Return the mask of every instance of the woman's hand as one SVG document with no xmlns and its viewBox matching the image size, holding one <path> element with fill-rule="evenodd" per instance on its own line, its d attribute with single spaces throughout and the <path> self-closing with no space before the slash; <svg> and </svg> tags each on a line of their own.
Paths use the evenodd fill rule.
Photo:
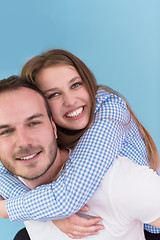
<svg viewBox="0 0 160 240">
<path fill-rule="evenodd" d="M 103 220 L 99 217 L 95 217 L 88 219 L 81 217 L 76 214 L 73 215 L 64 219 L 56 220 L 52 221 L 58 228 L 68 236 L 71 238 L 75 239 L 79 239 L 90 235 L 94 235 L 98 233 L 98 231 L 104 229 L 104 226 L 101 224 L 97 224 Z M 82 211 L 88 211 L 87 208 L 86 204 L 81 210 Z"/>
<path fill-rule="evenodd" d="M 0 218 L 9 218 L 6 208 L 6 201 L 8 200 L 3 200 L 3 199 L 0 195 Z"/>
</svg>

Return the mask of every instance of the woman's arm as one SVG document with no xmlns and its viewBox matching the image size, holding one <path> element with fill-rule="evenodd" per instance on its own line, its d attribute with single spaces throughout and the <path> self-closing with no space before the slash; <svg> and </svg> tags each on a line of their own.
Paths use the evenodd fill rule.
<svg viewBox="0 0 160 240">
<path fill-rule="evenodd" d="M 15 177 L 3 166 L 1 162 L 0 163 L 0 196 L 2 196 L 4 200 L 5 199 L 6 199 L 14 197 L 20 194 L 27 193 L 29 190 L 30 189 Z"/>
<path fill-rule="evenodd" d="M 67 218 L 56 220 L 54 220 L 52 221 L 55 226 L 62 232 L 64 233 L 69 237 L 74 239 L 77 238 L 82 238 L 88 236 L 95 235 L 97 234 L 99 230 L 103 230 L 104 228 L 103 224 L 99 223 L 103 220 L 99 217 L 95 217 L 88 219 L 81 217 L 76 214 L 74 214 Z M 7 212 L 6 209 L 6 200 L 2 200 L 4 199 L 0 196 L 0 218 L 2 218 L 4 219 L 9 217 Z M 88 211 L 84 208 L 87 206 L 85 206 L 80 210 L 86 212 Z M 41 232 L 41 224 L 38 228 L 39 228 L 39 232 Z M 36 234 L 38 229 L 37 229 L 37 226 L 35 230 L 35 236 Z M 32 231 L 32 235 L 34 230 L 34 228 Z"/>
<path fill-rule="evenodd" d="M 23 195 L 7 201 L 7 209 L 11 220 L 22 221 L 31 219 L 44 221 L 57 219 L 67 217 L 78 211 L 88 200 L 94 193 L 102 180 L 104 175 L 107 171 L 112 163 L 118 152 L 121 148 L 126 135 L 129 130 L 129 124 L 130 114 L 123 100 L 115 96 L 109 96 L 108 99 L 105 99 L 96 110 L 96 115 L 94 123 L 81 138 L 69 159 L 64 170 L 58 179 L 58 180 L 50 184 L 41 186 Z"/>
</svg>

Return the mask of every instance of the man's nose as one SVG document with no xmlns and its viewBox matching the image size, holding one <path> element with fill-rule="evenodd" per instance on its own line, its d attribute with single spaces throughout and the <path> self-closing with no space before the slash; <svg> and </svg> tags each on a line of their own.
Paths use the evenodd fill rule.
<svg viewBox="0 0 160 240">
<path fill-rule="evenodd" d="M 15 138 L 17 147 L 21 148 L 26 147 L 32 144 L 32 137 L 23 129 L 21 129 L 17 131 L 16 134 Z"/>
</svg>

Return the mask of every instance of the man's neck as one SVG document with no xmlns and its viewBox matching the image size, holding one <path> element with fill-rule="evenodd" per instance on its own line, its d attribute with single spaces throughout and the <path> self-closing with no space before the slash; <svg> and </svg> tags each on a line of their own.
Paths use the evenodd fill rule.
<svg viewBox="0 0 160 240">
<path fill-rule="evenodd" d="M 26 184 L 31 188 L 29 189 L 33 189 L 41 185 L 47 184 L 51 183 L 58 174 L 59 172 L 62 168 L 66 161 L 67 161 L 69 154 L 67 150 L 64 150 L 58 149 L 57 154 L 57 156 L 53 164 L 44 175 L 34 180 L 30 180 L 24 179 L 22 177 L 22 179 L 25 183 Z"/>
</svg>

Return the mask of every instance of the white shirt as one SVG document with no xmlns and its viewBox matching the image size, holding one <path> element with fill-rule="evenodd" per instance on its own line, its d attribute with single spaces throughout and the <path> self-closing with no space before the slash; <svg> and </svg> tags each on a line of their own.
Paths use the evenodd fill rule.
<svg viewBox="0 0 160 240">
<path fill-rule="evenodd" d="M 87 203 L 91 209 L 87 214 L 94 216 L 98 216 L 102 217 L 105 229 L 100 231 L 98 235 L 85 237 L 86 240 L 107 240 L 105 239 L 114 240 L 144 240 L 143 223 L 150 223 L 160 217 L 160 190 L 157 192 L 157 186 L 160 185 L 160 177 L 152 170 L 145 166 L 141 166 L 124 157 L 117 157 L 105 176 L 101 184 L 96 192 Z M 26 221 L 25 224 L 31 239 L 33 240 L 37 240 L 37 235 L 39 240 L 70 240 L 70 238 L 59 230 L 52 222 L 46 222 Z"/>
</svg>

